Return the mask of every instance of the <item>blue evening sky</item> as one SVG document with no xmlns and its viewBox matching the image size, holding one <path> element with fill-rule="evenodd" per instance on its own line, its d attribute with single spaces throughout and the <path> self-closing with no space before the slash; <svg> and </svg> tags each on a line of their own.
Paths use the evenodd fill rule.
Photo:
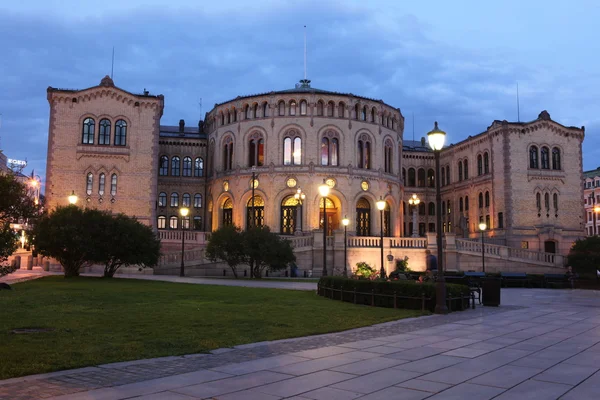
<svg viewBox="0 0 600 400">
<path fill-rule="evenodd" d="M 401 110 L 406 119 L 405 138 L 412 139 L 413 113 L 416 140 L 432 128 L 434 119 L 448 132 L 451 144 L 485 130 L 495 119 L 517 121 L 516 87 L 519 83 L 521 121 L 534 120 L 544 108 L 557 121 L 565 125 L 585 126 L 584 170 L 600 167 L 600 69 L 600 43 L 596 26 L 600 17 L 600 9 L 594 0 L 550 1 L 527 0 L 481 1 L 397 1 L 257 0 L 253 1 L 103 0 L 25 0 L 0 2 L 0 147 L 9 158 L 28 159 L 27 174 L 33 168 L 44 180 L 49 109 L 45 94 L 47 86 L 82 89 L 98 84 L 103 76 L 110 73 L 112 46 L 116 47 L 114 82 L 119 87 L 139 94 L 145 88 L 153 94 L 165 94 L 165 109 L 162 124 L 176 125 L 180 118 L 195 126 L 200 116 L 199 100 L 203 102 L 202 115 L 216 103 L 243 95 L 291 88 L 303 75 L 303 25 L 307 25 L 308 47 L 308 75 L 313 87 L 377 98 Z"/>
</svg>

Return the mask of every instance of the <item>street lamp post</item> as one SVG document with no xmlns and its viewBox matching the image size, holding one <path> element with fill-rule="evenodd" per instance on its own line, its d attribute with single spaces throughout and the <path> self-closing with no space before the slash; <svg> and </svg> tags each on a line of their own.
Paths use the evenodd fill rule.
<svg viewBox="0 0 600 400">
<path fill-rule="evenodd" d="M 255 227 L 255 198 L 256 178 L 257 177 L 256 170 L 256 166 L 252 166 L 252 179 L 251 186 L 252 194 L 251 207 L 252 211 L 251 222 L 251 227 Z"/>
<path fill-rule="evenodd" d="M 383 212 L 385 208 L 386 204 L 385 200 L 380 196 L 380 200 L 376 202 L 377 208 L 379 209 L 380 213 L 380 259 L 381 263 L 380 276 L 383 280 L 386 276 L 384 265 L 384 257 L 383 234 Z"/>
<path fill-rule="evenodd" d="M 326 248 L 327 226 L 326 203 L 327 197 L 329 193 L 329 187 L 326 183 L 326 180 L 324 179 L 322 184 L 319 187 L 319 192 L 323 200 L 323 267 L 322 276 L 327 276 L 326 257 Z"/>
<path fill-rule="evenodd" d="M 182 217 L 181 223 L 182 227 L 182 241 L 181 256 L 180 275 L 181 277 L 185 276 L 184 267 L 184 257 L 185 235 L 185 216 L 186 218 L 189 212 L 189 209 L 185 207 L 180 208 L 180 213 Z"/>
<path fill-rule="evenodd" d="M 75 205 L 76 204 L 78 200 L 78 196 L 75 194 L 74 190 L 73 190 L 71 195 L 68 196 L 68 200 L 71 205 Z"/>
<path fill-rule="evenodd" d="M 486 273 L 485 272 L 485 261 L 484 242 L 484 233 L 487 228 L 487 227 L 486 223 L 482 222 L 479 224 L 479 228 L 481 232 L 482 255 L 482 272 Z"/>
<path fill-rule="evenodd" d="M 302 217 L 301 215 L 303 202 L 306 196 L 302 191 L 300 187 L 298 187 L 297 191 L 294 195 L 294 197 L 297 201 L 296 209 L 295 228 L 295 233 L 300 235 L 301 231 L 300 227 L 301 225 Z"/>
<path fill-rule="evenodd" d="M 440 180 L 440 153 L 444 145 L 446 133 L 438 128 L 438 124 L 436 120 L 433 131 L 428 132 L 428 141 L 430 146 L 434 153 L 435 159 L 435 164 L 436 204 L 437 213 L 436 214 L 436 232 L 438 259 L 438 270 L 436 284 L 436 300 L 435 313 L 442 314 L 446 314 L 448 311 L 446 303 L 446 287 L 444 275 L 442 240 L 441 224 L 442 220 Z"/>
<path fill-rule="evenodd" d="M 344 264 L 343 273 L 344 277 L 347 277 L 347 227 L 349 224 L 349 220 L 346 215 L 342 220 L 342 223 L 344 227 Z"/>
<path fill-rule="evenodd" d="M 409 201 L 410 206 L 412 206 L 413 210 L 413 222 L 412 237 L 419 237 L 419 235 L 417 229 L 417 209 L 420 202 L 420 200 L 417 195 L 418 194 L 413 194 Z"/>
<path fill-rule="evenodd" d="M 594 235 L 596 235 L 598 234 L 597 223 L 597 215 L 600 214 L 600 206 L 598 205 L 597 205 L 593 207 L 593 231 Z"/>
</svg>

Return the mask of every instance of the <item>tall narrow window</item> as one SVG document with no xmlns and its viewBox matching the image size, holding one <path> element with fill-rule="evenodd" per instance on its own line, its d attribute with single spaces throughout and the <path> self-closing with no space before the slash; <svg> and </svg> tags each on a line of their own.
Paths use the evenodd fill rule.
<svg viewBox="0 0 600 400">
<path fill-rule="evenodd" d="M 419 168 L 417 172 L 417 186 L 420 187 L 425 187 L 425 171 L 423 168 Z"/>
<path fill-rule="evenodd" d="M 158 197 L 158 206 L 161 207 L 166 207 L 167 203 L 167 195 L 165 192 L 161 192 Z"/>
<path fill-rule="evenodd" d="M 469 172 L 468 165 L 468 161 L 466 158 L 463 163 L 463 167 L 464 177 L 465 180 L 469 179 Z"/>
<path fill-rule="evenodd" d="M 489 153 L 485 152 L 483 156 L 484 166 L 484 174 L 488 174 L 489 172 Z"/>
<path fill-rule="evenodd" d="M 338 108 L 338 117 L 340 118 L 344 118 L 345 116 L 345 104 L 342 102 L 340 102 Z"/>
<path fill-rule="evenodd" d="M 127 122 L 121 119 L 116 122 L 115 126 L 115 130 L 114 145 L 119 146 L 126 146 L 127 136 Z"/>
<path fill-rule="evenodd" d="M 483 173 L 483 159 L 481 154 L 480 153 L 477 157 L 478 177 L 479 175 L 480 177 Z"/>
<path fill-rule="evenodd" d="M 93 175 L 91 172 L 87 174 L 86 179 L 86 193 L 87 195 L 91 195 L 93 191 Z"/>
<path fill-rule="evenodd" d="M 221 125 L 225 125 L 225 114 L 221 112 L 220 115 Z"/>
<path fill-rule="evenodd" d="M 178 156 L 174 156 L 171 160 L 171 176 L 179 176 L 180 174 L 180 159 Z"/>
<path fill-rule="evenodd" d="M 304 100 L 303 99 L 300 103 L 300 114 L 303 115 L 307 115 L 307 102 Z"/>
<path fill-rule="evenodd" d="M 174 230 L 178 229 L 178 220 L 179 220 L 177 216 L 171 216 L 169 219 L 169 228 Z"/>
<path fill-rule="evenodd" d="M 199 157 L 195 159 L 194 164 L 194 176 L 197 177 L 202 177 L 203 175 L 203 167 L 204 167 L 202 158 Z"/>
<path fill-rule="evenodd" d="M 283 143 L 284 165 L 301 165 L 301 157 L 302 153 L 301 144 L 301 138 L 299 137 L 291 138 L 293 137 L 285 137 Z M 292 131 L 291 134 L 296 133 Z"/>
<path fill-rule="evenodd" d="M 446 184 L 449 185 L 450 185 L 451 181 L 450 176 L 450 167 L 448 164 L 446 167 Z M 465 167 L 465 179 L 467 179 L 466 169 Z"/>
<path fill-rule="evenodd" d="M 530 161 L 529 166 L 530 168 L 535 169 L 539 168 L 538 159 L 538 149 L 535 145 L 530 147 L 529 156 Z"/>
<path fill-rule="evenodd" d="M 503 229 L 504 227 L 503 213 L 501 212 L 499 212 L 497 221 L 498 229 Z"/>
<path fill-rule="evenodd" d="M 183 176 L 188 177 L 192 176 L 192 161 L 191 157 L 184 157 L 183 162 Z"/>
<path fill-rule="evenodd" d="M 269 111 L 268 113 L 269 107 L 267 102 L 264 102 L 262 106 L 262 117 L 268 117 Z"/>
<path fill-rule="evenodd" d="M 168 156 L 164 155 L 160 157 L 159 166 L 159 175 L 162 176 L 167 176 L 168 174 L 169 159 Z"/>
<path fill-rule="evenodd" d="M 320 99 L 317 104 L 317 116 L 323 116 L 324 109 L 324 105 L 322 101 Z"/>
<path fill-rule="evenodd" d="M 258 118 L 258 105 L 256 102 L 253 106 L 252 117 L 253 118 Z"/>
<path fill-rule="evenodd" d="M 231 123 L 231 114 L 229 110 L 227 110 L 226 117 L 226 122 L 227 124 Z"/>
<path fill-rule="evenodd" d="M 112 174 L 111 179 L 111 196 L 116 196 L 117 192 L 117 176 L 116 174 Z"/>
<path fill-rule="evenodd" d="M 323 137 L 321 141 L 321 165 L 329 165 L 329 140 L 327 137 Z"/>
<path fill-rule="evenodd" d="M 301 138 L 297 136 L 294 140 L 294 141 L 293 155 L 294 165 L 300 165 L 301 163 Z"/>
<path fill-rule="evenodd" d="M 332 117 L 334 116 L 334 112 L 335 104 L 333 102 L 329 102 L 327 106 L 327 115 L 328 117 Z"/>
<path fill-rule="evenodd" d="M 251 110 L 249 105 L 245 105 L 244 108 L 244 118 L 246 119 L 250 119 L 251 117 Z"/>
<path fill-rule="evenodd" d="M 182 206 L 185 207 L 189 208 L 191 205 L 191 197 L 189 193 L 184 193 L 182 197 Z"/>
<path fill-rule="evenodd" d="M 428 212 L 429 216 L 435 216 L 436 213 L 435 208 L 435 204 L 434 202 L 430 202 L 428 205 Z"/>
<path fill-rule="evenodd" d="M 160 229 L 165 229 L 166 227 L 166 217 L 164 216 L 158 216 L 157 221 L 157 228 Z"/>
<path fill-rule="evenodd" d="M 355 119 L 358 120 L 360 119 L 360 115 L 361 111 L 359 105 L 357 104 L 356 103 L 354 112 L 355 116 Z"/>
<path fill-rule="evenodd" d="M 561 170 L 561 160 L 560 149 L 556 147 L 555 146 L 552 150 L 552 169 L 555 170 Z"/>
<path fill-rule="evenodd" d="M 284 165 L 291 165 L 292 161 L 292 139 L 288 137 L 284 139 L 283 148 L 284 146 Z"/>
<path fill-rule="evenodd" d="M 541 148 L 541 168 L 544 169 L 548 169 L 550 168 L 549 161 L 549 151 L 548 147 L 545 147 L 545 146 Z"/>
<path fill-rule="evenodd" d="M 377 113 L 375 108 L 372 108 L 371 113 L 370 123 L 371 122 L 373 122 L 373 124 L 376 120 L 376 115 Z"/>
<path fill-rule="evenodd" d="M 545 193 L 544 197 L 545 203 L 544 201 L 545 208 L 548 212 L 550 209 L 550 198 L 549 193 Z"/>
<path fill-rule="evenodd" d="M 179 205 L 179 197 L 178 193 L 172 193 L 171 196 L 170 206 L 173 207 L 178 207 Z"/>
<path fill-rule="evenodd" d="M 558 195 L 559 194 L 555 193 L 553 195 L 553 204 L 555 212 L 559 211 L 558 210 Z"/>
<path fill-rule="evenodd" d="M 223 170 L 231 170 L 233 166 L 233 140 L 230 135 L 224 140 L 223 149 Z"/>
<path fill-rule="evenodd" d="M 99 131 L 98 144 L 101 145 L 110 145 L 111 127 L 111 122 L 107 119 L 102 119 L 99 123 Z"/>
<path fill-rule="evenodd" d="M 330 152 L 330 165 L 335 166 L 339 165 L 338 164 L 339 143 L 338 139 L 337 138 L 333 138 L 331 139 Z"/>
<path fill-rule="evenodd" d="M 105 181 L 106 177 L 104 173 L 101 173 L 99 176 L 99 181 L 98 194 L 101 196 L 103 196 L 105 191 Z"/>
<path fill-rule="evenodd" d="M 485 194 L 485 206 L 486 208 L 490 206 L 490 195 L 489 191 L 486 191 Z"/>
<path fill-rule="evenodd" d="M 264 140 L 259 135 L 255 133 L 250 137 L 248 149 L 249 155 L 248 153 L 249 159 L 249 166 L 262 166 L 264 163 Z"/>
<path fill-rule="evenodd" d="M 289 115 L 291 116 L 295 116 L 296 114 L 296 103 L 293 99 L 292 101 L 290 101 Z"/>
<path fill-rule="evenodd" d="M 279 116 L 284 116 L 285 114 L 285 105 L 284 101 L 280 101 L 278 105 L 278 112 Z"/>
<path fill-rule="evenodd" d="M 539 213 L 541 210 L 541 195 L 538 191 L 538 193 L 536 193 L 536 206 Z"/>
<path fill-rule="evenodd" d="M 441 183 L 440 181 L 441 186 L 444 186 L 446 182 L 445 175 L 446 175 L 445 170 L 446 170 L 443 166 L 441 169 Z"/>
<path fill-rule="evenodd" d="M 435 174 L 433 169 L 429 169 L 427 173 L 427 175 L 428 187 L 433 188 L 435 187 Z"/>
<path fill-rule="evenodd" d="M 459 212 L 463 212 L 464 206 L 463 199 L 461 196 L 459 199 Z"/>
<path fill-rule="evenodd" d="M 478 200 L 478 205 L 480 209 L 483 208 L 483 193 L 480 192 L 478 198 L 479 202 Z"/>
<path fill-rule="evenodd" d="M 416 185 L 416 170 L 413 168 L 409 168 L 408 171 L 408 186 L 411 187 L 415 187 Z"/>
<path fill-rule="evenodd" d="M 469 197 L 467 196 L 465 196 L 465 211 L 468 211 L 469 209 Z"/>
<path fill-rule="evenodd" d="M 233 122 L 237 122 L 237 111 L 235 107 L 234 107 L 232 111 L 232 114 Z"/>
<path fill-rule="evenodd" d="M 459 182 L 463 180 L 463 176 L 462 161 L 459 161 L 458 166 L 458 180 Z"/>
<path fill-rule="evenodd" d="M 202 195 L 198 193 L 197 192 L 194 196 L 194 208 L 201 208 L 202 206 Z"/>
<path fill-rule="evenodd" d="M 361 120 L 366 121 L 367 119 L 367 108 L 365 105 L 362 109 L 361 114 Z"/>
<path fill-rule="evenodd" d="M 82 132 L 82 143 L 85 144 L 94 144 L 95 124 L 95 120 L 91 118 L 87 118 L 83 121 Z"/>
</svg>

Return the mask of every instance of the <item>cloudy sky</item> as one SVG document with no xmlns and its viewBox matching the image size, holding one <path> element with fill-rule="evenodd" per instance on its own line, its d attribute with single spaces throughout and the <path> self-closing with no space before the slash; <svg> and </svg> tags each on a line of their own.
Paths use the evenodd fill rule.
<svg viewBox="0 0 600 400">
<path fill-rule="evenodd" d="M 96 85 L 104 75 L 110 74 L 112 49 L 115 45 L 114 81 L 117 86 L 139 94 L 145 89 L 165 96 L 165 109 L 162 124 L 176 125 L 180 118 L 195 125 L 202 112 L 210 110 L 215 103 L 243 95 L 291 88 L 303 75 L 303 25 L 307 25 L 308 49 L 308 75 L 313 87 L 377 98 L 401 109 L 406 119 L 405 138 L 412 138 L 413 114 L 416 139 L 423 137 L 437 119 L 453 143 L 485 130 L 495 119 L 517 121 L 517 81 L 520 89 L 520 121 L 534 120 L 544 108 L 557 121 L 565 125 L 585 126 L 584 170 L 600 167 L 600 68 L 600 44 L 596 27 L 600 16 L 600 9 L 593 0 L 549 1 L 528 0 L 480 1 L 399 1 L 257 0 L 253 1 L 159 0 L 23 0 L 0 2 L 0 147 L 9 158 L 28 159 L 27 174 L 33 169 L 44 179 L 49 109 L 45 94 L 48 86 L 80 89 Z"/>
</svg>

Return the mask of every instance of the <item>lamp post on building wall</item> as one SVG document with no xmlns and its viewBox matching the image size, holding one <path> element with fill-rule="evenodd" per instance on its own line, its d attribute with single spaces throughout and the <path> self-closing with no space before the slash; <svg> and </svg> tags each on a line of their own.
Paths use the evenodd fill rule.
<svg viewBox="0 0 600 400">
<path fill-rule="evenodd" d="M 345 215 L 343 219 L 342 218 L 342 223 L 344 227 L 344 264 L 343 273 L 344 277 L 347 277 L 347 225 L 348 227 L 350 221 L 349 220 Z"/>
<path fill-rule="evenodd" d="M 436 284 L 436 301 L 435 312 L 439 314 L 444 314 L 448 312 L 446 302 L 446 288 L 444 274 L 442 244 L 441 219 L 441 201 L 440 178 L 440 153 L 444 145 L 446 133 L 438 128 L 438 124 L 436 120 L 433 131 L 428 132 L 428 141 L 430 146 L 434 153 L 435 159 L 436 208 L 437 210 L 436 217 L 436 230 L 438 261 L 438 270 Z"/>
<path fill-rule="evenodd" d="M 76 204 L 78 200 L 78 196 L 75 194 L 74 190 L 73 190 L 71 195 L 68 196 L 68 200 L 71 205 L 75 205 Z"/>
<path fill-rule="evenodd" d="M 484 242 L 484 233 L 487 228 L 487 227 L 486 223 L 482 222 L 483 223 L 479 223 L 479 228 L 481 232 L 482 255 L 482 272 L 486 273 L 485 272 L 485 261 Z"/>
<path fill-rule="evenodd" d="M 180 208 L 180 213 L 182 217 L 181 223 L 182 227 L 182 241 L 181 256 L 180 275 L 181 277 L 185 276 L 184 269 L 184 257 L 185 235 L 185 219 L 189 213 L 189 209 L 185 207 Z"/>
<path fill-rule="evenodd" d="M 376 202 L 377 208 L 379 209 L 380 213 L 380 261 L 381 263 L 380 276 L 383 280 L 386 276 L 384 265 L 384 257 L 383 234 L 383 212 L 385 208 L 386 204 L 385 200 L 380 196 L 380 200 Z"/>
<path fill-rule="evenodd" d="M 413 222 L 412 237 L 419 237 L 419 235 L 417 229 L 417 213 L 418 205 L 420 204 L 420 200 L 417 195 L 418 194 L 413 194 L 409 201 L 410 206 L 412 206 L 413 212 Z"/>
<path fill-rule="evenodd" d="M 298 187 L 297 191 L 294 195 L 294 197 L 297 201 L 296 214 L 295 228 L 295 232 L 296 234 L 300 234 L 301 230 L 300 228 L 302 219 L 301 215 L 303 202 L 306 196 L 302 191 L 300 187 Z"/>
<path fill-rule="evenodd" d="M 327 276 L 326 257 L 326 249 L 327 227 L 326 202 L 328 194 L 330 189 L 326 182 L 325 178 L 322 183 L 319 187 L 319 193 L 323 200 L 323 267 L 322 276 Z"/>
</svg>

